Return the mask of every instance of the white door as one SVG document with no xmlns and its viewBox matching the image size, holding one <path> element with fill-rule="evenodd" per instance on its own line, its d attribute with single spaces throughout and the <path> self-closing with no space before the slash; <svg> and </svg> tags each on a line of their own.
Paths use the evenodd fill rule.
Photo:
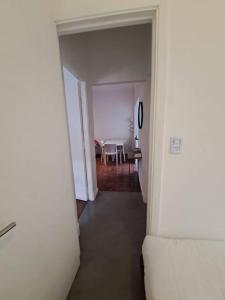
<svg viewBox="0 0 225 300">
<path fill-rule="evenodd" d="M 89 125 L 94 123 L 93 118 L 93 112 L 92 101 L 88 100 L 86 82 L 82 81 L 81 80 L 79 84 L 80 88 L 80 91 L 82 106 L 83 128 L 84 136 L 85 153 L 86 163 L 87 182 L 88 190 L 88 199 L 93 201 L 94 200 L 97 193 L 96 167 L 95 154 L 94 143 L 93 139 L 94 133 L 91 133 L 91 130 L 93 130 L 93 125 Z M 92 121 L 90 124 L 89 117 Z"/>
<path fill-rule="evenodd" d="M 68 123 L 70 139 L 71 153 L 73 169 L 74 182 L 75 192 L 76 198 L 81 200 L 88 201 L 88 190 L 87 183 L 86 164 L 85 152 L 84 137 L 83 127 L 82 108 L 82 104 L 80 88 L 80 83 L 78 79 L 70 72 L 63 66 L 64 81 L 66 102 L 67 109 Z"/>
</svg>

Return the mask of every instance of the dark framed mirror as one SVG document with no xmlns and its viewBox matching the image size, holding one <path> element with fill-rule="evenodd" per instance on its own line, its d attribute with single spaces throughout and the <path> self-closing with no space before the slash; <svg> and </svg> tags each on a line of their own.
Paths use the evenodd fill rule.
<svg viewBox="0 0 225 300">
<path fill-rule="evenodd" d="M 138 128 L 141 129 L 142 129 L 143 125 L 143 102 L 139 102 L 138 111 Z"/>
</svg>

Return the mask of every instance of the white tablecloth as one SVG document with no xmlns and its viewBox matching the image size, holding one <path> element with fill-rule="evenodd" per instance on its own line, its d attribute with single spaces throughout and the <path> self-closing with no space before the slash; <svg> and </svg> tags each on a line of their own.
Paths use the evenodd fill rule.
<svg viewBox="0 0 225 300">
<path fill-rule="evenodd" d="M 116 144 L 118 146 L 124 146 L 126 142 L 126 139 L 108 139 L 104 140 L 100 140 L 103 141 L 104 144 Z"/>
</svg>

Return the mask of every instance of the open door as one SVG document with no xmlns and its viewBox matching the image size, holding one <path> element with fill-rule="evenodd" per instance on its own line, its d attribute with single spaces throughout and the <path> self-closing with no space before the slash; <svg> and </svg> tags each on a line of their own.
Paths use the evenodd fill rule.
<svg viewBox="0 0 225 300">
<path fill-rule="evenodd" d="M 88 187 L 87 183 L 86 160 L 85 154 L 84 133 L 83 127 L 82 106 L 82 102 L 80 88 L 80 81 L 70 72 L 64 67 L 63 68 L 64 82 L 66 103 L 68 119 L 68 123 L 70 140 L 71 152 L 74 181 L 74 184 L 76 199 L 87 201 L 88 199 Z"/>
</svg>

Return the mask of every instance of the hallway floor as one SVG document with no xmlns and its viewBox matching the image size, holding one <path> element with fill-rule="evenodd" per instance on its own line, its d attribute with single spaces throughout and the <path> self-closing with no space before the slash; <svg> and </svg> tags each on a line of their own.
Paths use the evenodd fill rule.
<svg viewBox="0 0 225 300">
<path fill-rule="evenodd" d="M 143 203 L 141 193 L 135 192 L 100 192 L 95 202 L 88 202 L 79 220 L 80 224 L 81 262 L 80 268 L 75 279 L 67 299 L 72 300 L 145 300 L 144 290 L 143 271 L 141 263 L 141 249 L 143 240 L 145 235 L 146 205 Z"/>
</svg>

